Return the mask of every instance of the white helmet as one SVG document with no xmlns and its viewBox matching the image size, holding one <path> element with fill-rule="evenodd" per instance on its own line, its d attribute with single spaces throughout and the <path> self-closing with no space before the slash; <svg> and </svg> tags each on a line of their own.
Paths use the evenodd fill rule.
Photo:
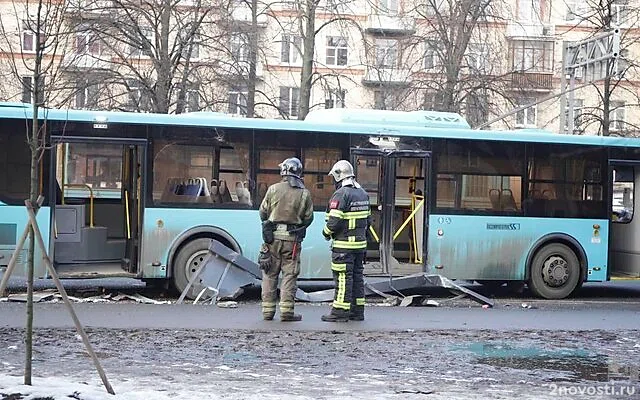
<svg viewBox="0 0 640 400">
<path fill-rule="evenodd" d="M 340 182 L 346 178 L 353 177 L 355 176 L 353 167 L 351 163 L 346 160 L 340 160 L 334 164 L 330 171 L 328 175 L 332 175 L 336 182 Z"/>
</svg>

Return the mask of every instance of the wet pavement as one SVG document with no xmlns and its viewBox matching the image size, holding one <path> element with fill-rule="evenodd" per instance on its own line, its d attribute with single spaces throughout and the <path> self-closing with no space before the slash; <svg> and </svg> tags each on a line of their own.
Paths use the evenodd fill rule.
<svg viewBox="0 0 640 400">
<path fill-rule="evenodd" d="M 546 301 L 504 293 L 496 295 L 496 308 L 485 309 L 470 300 L 441 297 L 449 295 L 430 291 L 428 295 L 441 303 L 440 307 L 386 307 L 379 303 L 366 306 L 367 321 L 332 325 L 319 321 L 329 305 L 299 304 L 296 309 L 305 316 L 302 322 L 292 323 L 260 321 L 260 308 L 253 292 L 240 302 L 237 308 L 224 309 L 213 305 L 154 305 L 130 303 L 78 303 L 74 305 L 117 395 L 115 400 L 275 399 L 640 399 L 640 286 L 634 283 L 586 287 L 578 297 L 560 301 Z M 34 372 L 37 376 L 76 382 L 81 388 L 75 398 L 90 400 L 112 398 L 83 395 L 87 387 L 99 392 L 101 383 L 62 303 L 36 303 Z M 7 400 L 4 381 L 22 373 L 24 303 L 0 303 L 0 400 Z"/>
</svg>

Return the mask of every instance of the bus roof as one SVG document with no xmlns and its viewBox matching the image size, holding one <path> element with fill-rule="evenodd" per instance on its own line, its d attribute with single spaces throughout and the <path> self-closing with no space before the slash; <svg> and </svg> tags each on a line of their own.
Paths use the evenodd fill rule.
<svg viewBox="0 0 640 400">
<path fill-rule="evenodd" d="M 386 111 L 380 110 L 349 110 L 333 109 L 312 111 L 305 121 L 249 118 L 234 117 L 223 113 L 207 112 L 197 112 L 182 114 L 153 114 L 126 112 L 51 109 L 40 109 L 40 118 L 55 121 L 84 122 L 105 124 L 133 124 L 233 128 L 285 131 L 306 131 L 331 133 L 362 134 L 376 136 L 428 137 L 458 139 L 471 139 L 504 141 L 609 146 L 640 147 L 640 139 L 633 138 L 554 134 L 548 131 L 537 129 L 507 130 L 473 130 L 459 115 L 450 113 Z M 0 119 L 32 119 L 32 109 L 29 104 L 0 102 Z"/>
</svg>

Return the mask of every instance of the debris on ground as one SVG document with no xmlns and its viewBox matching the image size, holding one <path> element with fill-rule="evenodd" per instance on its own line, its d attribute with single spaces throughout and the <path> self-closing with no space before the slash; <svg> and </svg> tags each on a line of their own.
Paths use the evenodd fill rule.
<svg viewBox="0 0 640 400">
<path fill-rule="evenodd" d="M 236 308 L 238 307 L 238 303 L 235 301 L 223 301 L 217 303 L 217 306 L 221 308 Z"/>
<path fill-rule="evenodd" d="M 434 394 L 435 392 L 434 390 L 426 389 L 400 389 L 395 391 L 395 393 L 400 394 Z"/>
<path fill-rule="evenodd" d="M 164 301 L 156 300 L 137 294 L 111 293 L 83 298 L 71 296 L 67 296 L 70 301 L 74 303 L 103 303 L 129 301 L 146 304 L 171 304 L 171 301 Z M 52 302 L 54 303 L 62 301 L 62 295 L 57 291 L 53 289 L 48 289 L 42 291 L 34 292 L 33 297 L 33 301 L 37 303 Z M 0 301 L 19 302 L 27 302 L 27 293 L 18 293 L 16 294 L 11 294 L 5 298 L 1 298 Z"/>
</svg>

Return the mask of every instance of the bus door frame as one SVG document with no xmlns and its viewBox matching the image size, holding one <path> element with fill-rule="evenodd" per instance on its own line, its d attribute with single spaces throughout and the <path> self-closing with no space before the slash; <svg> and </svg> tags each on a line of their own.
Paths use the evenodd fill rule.
<svg viewBox="0 0 640 400">
<path fill-rule="evenodd" d="M 395 209 L 396 177 L 396 160 L 402 158 L 417 158 L 423 160 L 422 170 L 424 178 L 423 194 L 424 198 L 423 208 L 424 224 L 422 243 L 422 272 L 427 272 L 427 259 L 429 220 L 429 208 L 431 192 L 431 166 L 432 152 L 420 150 L 393 150 L 350 148 L 350 156 L 357 179 L 358 175 L 356 157 L 359 156 L 380 157 L 380 176 L 378 180 L 378 208 L 381 218 L 381 231 L 379 235 L 379 245 L 380 259 L 384 272 L 388 274 L 392 273 L 391 267 L 392 265 L 394 234 L 393 217 Z"/>
<path fill-rule="evenodd" d="M 51 223 L 50 231 L 51 238 L 55 238 L 55 211 L 58 198 L 58 194 L 56 190 L 57 176 L 57 155 L 56 146 L 59 144 L 70 144 L 77 143 L 88 144 L 99 144 L 122 145 L 124 149 L 122 163 L 122 169 L 129 168 L 125 164 L 126 160 L 124 156 L 129 149 L 125 146 L 136 146 L 141 162 L 138 172 L 140 175 L 140 192 L 137 197 L 138 203 L 135 207 L 130 209 L 133 216 L 139 208 L 140 216 L 140 223 L 136 222 L 137 228 L 135 234 L 130 238 L 126 238 L 126 247 L 125 256 L 130 255 L 131 249 L 136 247 L 135 241 L 137 240 L 137 252 L 130 261 L 129 269 L 134 268 L 134 271 L 127 271 L 139 275 L 141 271 L 139 266 L 139 262 L 141 258 L 142 240 L 143 236 L 142 231 L 145 206 L 146 206 L 146 186 L 148 170 L 147 155 L 149 144 L 148 139 L 101 137 L 52 135 L 50 139 L 51 144 L 49 177 L 50 181 L 49 194 L 51 201 L 50 213 Z M 49 253 L 52 260 L 54 259 L 54 248 L 55 240 L 50 240 Z M 123 182 L 122 193 L 122 202 L 128 201 L 124 198 L 124 190 L 126 182 Z"/>
<path fill-rule="evenodd" d="M 607 250 L 607 266 L 608 264 L 606 280 L 611 281 L 612 265 L 612 252 L 611 248 L 612 244 L 613 225 L 614 223 L 611 219 L 611 215 L 613 208 L 613 192 L 614 178 L 613 174 L 616 166 L 629 166 L 634 168 L 634 179 L 635 177 L 635 168 L 640 166 L 640 160 L 626 159 L 616 159 L 610 158 L 608 161 L 608 177 L 607 190 L 608 194 L 607 205 L 607 210 L 609 218 L 608 241 L 609 247 Z M 636 203 L 635 192 L 634 195 L 634 213 L 635 215 Z M 634 182 L 634 193 L 635 191 L 635 180 Z"/>
</svg>

